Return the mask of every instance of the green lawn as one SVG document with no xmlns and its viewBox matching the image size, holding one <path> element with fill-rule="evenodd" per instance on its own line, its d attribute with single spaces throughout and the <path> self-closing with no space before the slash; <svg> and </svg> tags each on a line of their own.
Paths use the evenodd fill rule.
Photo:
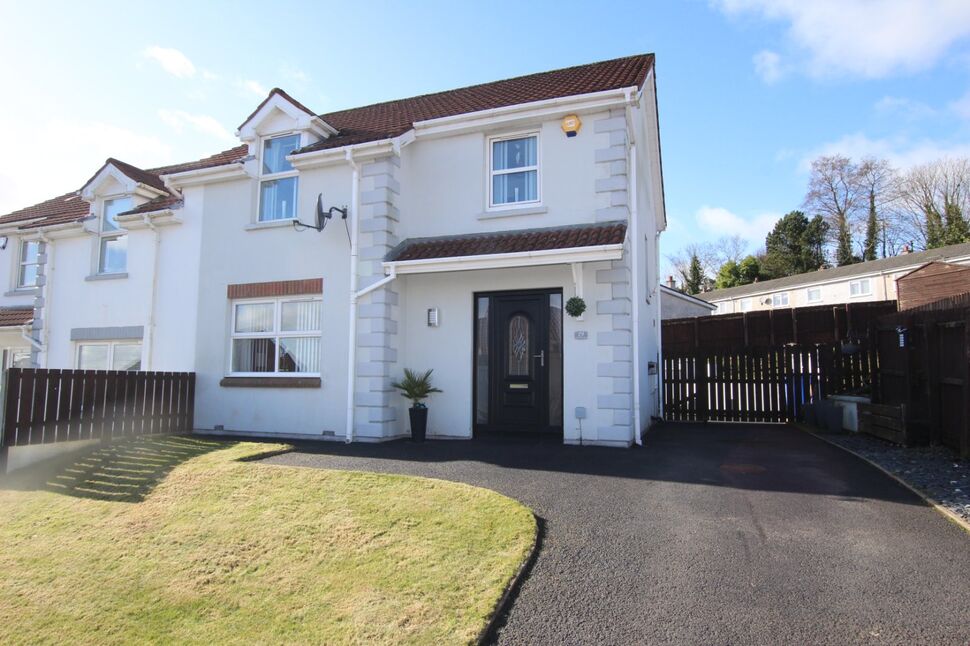
<svg viewBox="0 0 970 646">
<path fill-rule="evenodd" d="M 43 475 L 10 476 L 0 484 L 0 643 L 140 644 L 145 643 L 263 644 L 300 643 L 466 643 L 474 639 L 532 544 L 536 530 L 534 516 L 518 502 L 487 490 L 443 481 L 401 476 L 291 468 L 244 460 L 285 446 L 176 437 L 132 440 L 73 459 Z"/>
</svg>

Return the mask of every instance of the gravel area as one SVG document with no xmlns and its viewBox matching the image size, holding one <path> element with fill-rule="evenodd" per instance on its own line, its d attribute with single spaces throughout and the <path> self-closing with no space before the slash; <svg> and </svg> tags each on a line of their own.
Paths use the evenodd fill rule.
<svg viewBox="0 0 970 646">
<path fill-rule="evenodd" d="M 538 557 L 493 638 L 499 644 L 969 644 L 970 542 L 965 532 L 922 503 L 915 494 L 847 452 L 793 427 L 739 424 L 669 424 L 650 430 L 643 448 L 619 449 L 564 446 L 557 442 L 504 439 L 415 443 L 299 445 L 296 451 L 268 459 L 271 464 L 414 474 L 465 482 L 499 491 L 530 506 L 544 527 Z"/>
<path fill-rule="evenodd" d="M 960 460 L 952 450 L 942 446 L 926 447 L 902 447 L 871 436 L 860 434 L 824 434 L 823 437 L 872 461 L 928 495 L 941 505 L 970 522 L 970 461 Z"/>
</svg>

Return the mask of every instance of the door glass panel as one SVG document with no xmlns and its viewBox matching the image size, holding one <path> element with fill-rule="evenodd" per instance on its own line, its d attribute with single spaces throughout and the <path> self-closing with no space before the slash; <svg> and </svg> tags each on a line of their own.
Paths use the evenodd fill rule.
<svg viewBox="0 0 970 646">
<path fill-rule="evenodd" d="M 530 336 L 531 332 L 529 319 L 525 315 L 519 314 L 512 317 L 509 321 L 508 346 L 507 350 L 508 358 L 508 367 L 507 372 L 508 376 L 522 376 L 527 377 L 531 375 L 530 346 Z"/>
<path fill-rule="evenodd" d="M 562 294 L 549 294 L 549 350 L 546 364 L 548 368 L 549 398 L 549 426 L 563 426 L 563 354 L 562 331 Z"/>
<path fill-rule="evenodd" d="M 478 297 L 477 302 L 475 364 L 475 407 L 476 423 L 483 424 L 488 423 L 489 355 L 489 297 Z"/>
</svg>

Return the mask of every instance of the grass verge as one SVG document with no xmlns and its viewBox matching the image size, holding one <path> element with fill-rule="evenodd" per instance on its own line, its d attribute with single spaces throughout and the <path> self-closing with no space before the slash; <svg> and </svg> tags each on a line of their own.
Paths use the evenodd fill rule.
<svg viewBox="0 0 970 646">
<path fill-rule="evenodd" d="M 189 437 L 164 437 L 133 440 L 85 454 L 46 473 L 9 476 L 0 487 L 0 643 L 118 644 L 123 643 L 466 643 L 474 640 L 534 543 L 535 517 L 524 506 L 494 492 L 461 484 L 404 476 L 291 468 L 241 460 L 282 448 L 278 445 L 218 441 Z"/>
</svg>

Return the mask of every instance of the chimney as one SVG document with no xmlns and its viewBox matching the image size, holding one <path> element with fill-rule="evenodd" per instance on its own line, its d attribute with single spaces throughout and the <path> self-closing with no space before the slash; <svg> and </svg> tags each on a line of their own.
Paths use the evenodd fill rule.
<svg viewBox="0 0 970 646">
<path fill-rule="evenodd" d="M 900 254 L 903 255 L 911 253 L 910 245 L 908 244 L 904 244 Z"/>
<path fill-rule="evenodd" d="M 669 275 L 667 280 L 666 282 L 668 287 L 672 289 L 676 289 L 676 283 L 673 276 Z"/>
</svg>

